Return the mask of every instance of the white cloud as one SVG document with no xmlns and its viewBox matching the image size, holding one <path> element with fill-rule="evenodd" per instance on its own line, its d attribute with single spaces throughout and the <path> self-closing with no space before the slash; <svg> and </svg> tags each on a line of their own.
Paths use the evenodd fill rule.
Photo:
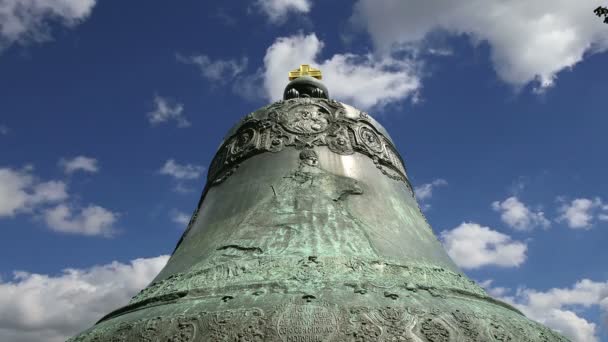
<svg viewBox="0 0 608 342">
<path fill-rule="evenodd" d="M 516 197 L 512 196 L 502 202 L 496 201 L 492 203 L 492 208 L 496 211 L 501 213 L 501 220 L 508 225 L 513 228 L 520 231 L 532 229 L 537 226 L 545 228 L 549 227 L 550 223 L 545 217 L 543 211 L 532 211 Z"/>
<path fill-rule="evenodd" d="M 92 204 L 73 213 L 73 209 L 68 200 L 67 184 L 62 181 L 53 180 L 49 181 L 41 181 L 32 174 L 33 167 L 28 167 L 21 170 L 16 170 L 8 168 L 0 168 L 0 217 L 12 217 L 21 213 L 27 213 L 37 218 L 41 217 L 51 230 L 62 232 L 87 235 L 91 236 L 96 235 L 111 236 L 115 230 L 113 226 L 119 215 L 100 206 Z"/>
<path fill-rule="evenodd" d="M 118 214 L 96 205 L 90 205 L 82 209 L 77 213 L 73 213 L 72 208 L 65 204 L 59 204 L 56 207 L 44 210 L 44 219 L 48 226 L 52 229 L 59 232 L 92 236 L 100 235 L 110 237 L 116 230 L 113 226 L 118 217 Z"/>
<path fill-rule="evenodd" d="M 176 56 L 177 60 L 183 63 L 197 66 L 202 76 L 208 80 L 226 83 L 233 80 L 238 75 L 242 73 L 246 68 L 249 60 L 244 56 L 240 61 L 233 59 L 212 61 L 208 56 L 204 55 L 182 56 L 184 55 L 177 54 Z"/>
<path fill-rule="evenodd" d="M 0 135 L 7 135 L 9 132 L 10 131 L 8 127 L 4 125 L 0 124 Z"/>
<path fill-rule="evenodd" d="M 282 23 L 286 18 L 289 12 L 302 13 L 309 13 L 312 6 L 311 0 L 257 0 L 256 3 L 260 10 L 267 15 L 271 22 L 276 23 Z"/>
<path fill-rule="evenodd" d="M 173 188 L 172 190 L 178 193 L 182 194 L 186 194 L 195 192 L 198 189 L 190 185 L 183 182 L 177 182 Z"/>
<path fill-rule="evenodd" d="M 495 282 L 494 281 L 493 279 L 487 279 L 487 280 L 480 282 L 479 281 L 479 285 L 485 289 L 490 295 L 497 298 L 505 296 L 505 295 L 511 290 L 505 287 L 495 287 L 491 285 Z"/>
<path fill-rule="evenodd" d="M 262 99 L 266 99 L 268 98 L 264 84 L 264 77 L 263 72 L 261 69 L 256 72 L 251 74 L 237 76 L 236 81 L 232 85 L 232 91 L 243 98 L 252 101 L 256 102 Z M 285 81 L 285 85 L 288 83 Z"/>
<path fill-rule="evenodd" d="M 33 192 L 30 196 L 29 201 L 34 205 L 44 203 L 51 203 L 61 201 L 67 199 L 69 196 L 66 190 L 67 186 L 64 182 L 60 181 L 46 181 L 48 182 L 37 183 L 33 188 Z"/>
<path fill-rule="evenodd" d="M 172 120 L 176 121 L 178 127 L 183 128 L 191 126 L 191 123 L 187 120 L 183 114 L 184 106 L 180 103 L 172 103 L 172 101 L 166 98 L 156 95 L 154 99 L 155 107 L 156 107 L 154 111 L 147 113 L 148 119 L 150 123 L 154 125 L 166 122 Z"/>
<path fill-rule="evenodd" d="M 558 210 L 561 215 L 557 218 L 559 222 L 566 221 L 568 227 L 575 229 L 590 229 L 593 224 L 593 220 L 596 213 L 599 209 L 606 210 L 606 206 L 603 206 L 600 198 L 597 197 L 593 199 L 581 198 L 572 200 L 569 204 L 565 203 L 560 206 Z M 606 220 L 605 213 L 601 213 L 598 217 L 601 220 Z"/>
<path fill-rule="evenodd" d="M 61 167 L 63 167 L 65 173 L 70 174 L 76 171 L 80 171 L 89 172 L 93 173 L 98 172 L 99 168 L 98 165 L 98 161 L 94 158 L 83 156 L 78 156 L 72 159 L 61 159 L 59 163 Z"/>
<path fill-rule="evenodd" d="M 598 306 L 606 315 L 608 308 L 608 282 L 595 282 L 588 279 L 583 279 L 570 288 L 553 288 L 546 291 L 538 291 L 533 289 L 521 288 L 517 290 L 515 295 L 499 298 L 510 303 L 522 311 L 526 316 L 552 328 L 571 338 L 573 342 L 598 342 L 596 324 L 576 314 L 583 310 Z"/>
<path fill-rule="evenodd" d="M 27 205 L 31 190 L 31 185 L 33 181 L 32 177 L 27 173 L 5 168 L 0 169 L 0 216 L 11 216 L 15 215 L 17 211 L 24 209 Z"/>
<path fill-rule="evenodd" d="M 415 190 L 416 198 L 421 201 L 432 198 L 431 197 L 434 189 L 441 186 L 445 186 L 448 184 L 446 180 L 442 179 L 438 179 L 434 180 L 430 183 L 423 184 L 419 186 L 415 187 Z"/>
<path fill-rule="evenodd" d="M 27 168 L 22 170 L 16 170 L 8 168 L 0 168 L 0 217 L 6 216 L 10 217 L 22 212 L 27 212 L 31 211 L 39 205 L 61 201 L 67 199 L 68 195 L 66 190 L 67 186 L 63 181 L 53 181 L 41 182 L 34 177 L 31 172 L 31 168 Z"/>
<path fill-rule="evenodd" d="M 0 50 L 5 48 L 16 42 L 23 44 L 29 42 L 36 42 L 45 41 L 50 39 L 50 22 L 58 22 L 66 26 L 70 27 L 75 25 L 87 18 L 90 14 L 96 2 L 95 0 L 49 0 L 45 1 L 31 0 L 3 0 L 0 4 Z"/>
<path fill-rule="evenodd" d="M 170 213 L 171 220 L 177 224 L 182 225 L 180 226 L 185 226 L 189 223 L 190 219 L 190 215 L 186 214 L 186 213 L 175 210 Z"/>
<path fill-rule="evenodd" d="M 450 231 L 442 231 L 440 235 L 446 250 L 455 263 L 459 266 L 465 269 L 473 269 L 491 265 L 502 267 L 516 267 L 522 264 L 526 258 L 527 245 L 523 242 L 512 240 L 509 236 L 493 230 L 487 227 L 474 223 L 463 223 Z"/>
<path fill-rule="evenodd" d="M 420 87 L 420 81 L 417 75 L 417 64 L 409 60 L 399 61 L 389 57 L 376 58 L 372 55 L 336 54 L 326 60 L 319 60 L 318 56 L 322 49 L 323 44 L 314 33 L 305 36 L 300 34 L 288 37 L 278 38 L 267 50 L 264 59 L 264 67 L 263 76 L 266 95 L 269 100 L 276 100 L 282 98 L 283 91 L 288 81 L 287 73 L 302 64 L 311 64 L 323 71 L 323 82 L 327 85 L 331 97 L 350 103 L 362 109 L 368 109 L 375 106 L 381 106 L 413 96 Z"/>
<path fill-rule="evenodd" d="M 185 164 L 181 165 L 177 163 L 172 159 L 168 159 L 165 163 L 159 172 L 162 174 L 167 175 L 179 180 L 190 179 L 195 179 L 199 178 L 204 170 L 203 166 L 192 164 Z"/>
<path fill-rule="evenodd" d="M 117 262 L 85 269 L 66 269 L 59 275 L 36 274 L 25 272 L 16 272 L 10 281 L 0 281 L 0 341 L 36 342 L 40 341 L 61 342 L 81 331 L 88 328 L 104 315 L 128 302 L 130 298 L 151 281 L 165 265 L 169 257 L 164 255 L 153 258 L 142 258 L 133 260 L 126 264 Z"/>
<path fill-rule="evenodd" d="M 464 2 L 441 0 L 424 1 L 404 0 L 359 0 L 355 6 L 354 14 L 351 21 L 367 30 L 380 53 L 388 54 L 409 45 L 418 45 L 429 33 L 439 30 L 455 35 L 467 34 L 475 45 L 481 42 L 487 42 L 491 50 L 491 58 L 498 76 L 504 81 L 517 87 L 536 81 L 537 90 L 542 90 L 552 85 L 558 72 L 572 68 L 590 53 L 607 51 L 608 47 L 608 31 L 601 20 L 594 20 L 591 6 L 580 6 L 579 2 L 568 0 L 542 0 L 536 1 L 516 0 L 510 1 L 488 0 L 475 0 Z"/>
</svg>

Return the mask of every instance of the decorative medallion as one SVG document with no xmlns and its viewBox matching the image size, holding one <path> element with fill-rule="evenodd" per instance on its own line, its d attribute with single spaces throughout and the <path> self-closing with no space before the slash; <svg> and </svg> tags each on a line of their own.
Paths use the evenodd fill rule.
<svg viewBox="0 0 608 342">
<path fill-rule="evenodd" d="M 322 107 L 314 105 L 303 105 L 301 106 L 296 106 L 292 107 L 286 112 L 281 112 L 278 117 L 281 124 L 287 131 L 297 134 L 316 134 L 326 131 L 329 125 L 330 113 Z"/>
<path fill-rule="evenodd" d="M 358 134 L 361 142 L 374 153 L 382 153 L 383 149 L 383 145 L 380 139 L 377 134 L 374 130 L 367 126 L 361 126 L 358 131 Z"/>
<path fill-rule="evenodd" d="M 355 152 L 354 151 L 351 141 L 353 140 L 353 133 L 349 128 L 345 127 L 340 127 L 333 132 L 333 133 L 328 135 L 328 146 L 331 151 L 343 155 L 349 155 Z"/>
<path fill-rule="evenodd" d="M 241 130 L 240 134 L 235 137 L 232 142 L 231 150 L 231 154 L 236 155 L 245 151 L 249 148 L 255 148 L 254 141 L 256 135 L 256 131 L 252 128 L 246 128 Z"/>
<path fill-rule="evenodd" d="M 254 155 L 266 152 L 279 152 L 289 145 L 299 149 L 308 149 L 318 146 L 327 146 L 330 151 L 342 155 L 348 155 L 358 152 L 370 157 L 383 174 L 394 180 L 405 182 L 407 187 L 412 191 L 402 161 L 391 142 L 374 128 L 367 115 L 361 114 L 359 118 L 355 119 L 346 116 L 344 107 L 338 101 L 315 98 L 297 98 L 274 103 L 246 117 L 232 136 L 221 146 L 211 164 L 208 175 L 209 186 L 221 183 L 237 170 L 239 163 Z"/>
</svg>

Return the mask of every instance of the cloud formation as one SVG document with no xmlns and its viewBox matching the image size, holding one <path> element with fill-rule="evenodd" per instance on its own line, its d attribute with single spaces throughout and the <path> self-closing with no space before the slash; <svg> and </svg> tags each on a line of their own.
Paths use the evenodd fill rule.
<svg viewBox="0 0 608 342">
<path fill-rule="evenodd" d="M 598 196 L 592 199 L 586 198 L 578 198 L 573 200 L 569 203 L 564 203 L 557 209 L 560 214 L 557 220 L 560 222 L 565 221 L 568 227 L 574 229 L 591 229 L 596 218 L 603 221 L 608 221 L 608 205 L 604 205 L 602 201 Z"/>
<path fill-rule="evenodd" d="M 39 42 L 51 40 L 50 23 L 59 23 L 68 27 L 72 27 L 86 19 L 91 13 L 96 1 L 94 0 L 53 0 L 47 1 L 25 0 L 3 0 L 0 4 L 0 51 L 14 43 L 24 44 L 31 42 Z"/>
<path fill-rule="evenodd" d="M 502 267 L 516 267 L 522 264 L 526 259 L 527 246 L 524 242 L 513 240 L 509 236 L 496 231 L 476 223 L 463 223 L 453 229 L 448 231 L 442 231 L 440 235 L 442 241 L 447 252 L 455 263 L 460 267 L 464 269 L 474 269 L 490 265 Z"/>
<path fill-rule="evenodd" d="M 430 183 L 426 183 L 419 186 L 415 187 L 415 190 L 416 198 L 420 201 L 426 200 L 431 198 L 433 193 L 433 190 L 438 187 L 442 186 L 446 186 L 448 184 L 446 180 L 442 179 L 437 179 L 435 180 L 434 180 Z"/>
<path fill-rule="evenodd" d="M 267 99 L 273 101 L 282 98 L 283 91 L 288 81 L 287 73 L 305 62 L 323 70 L 323 82 L 327 85 L 331 97 L 354 105 L 362 109 L 369 109 L 373 107 L 379 107 L 414 96 L 420 87 L 417 64 L 410 60 L 399 60 L 388 57 L 378 58 L 370 54 L 365 55 L 345 54 L 335 54 L 331 58 L 324 60 L 318 58 L 324 43 L 314 33 L 307 35 L 298 34 L 293 36 L 279 38 L 267 49 L 264 59 L 264 68 L 262 72 Z"/>
<path fill-rule="evenodd" d="M 173 222 L 181 226 L 185 226 L 189 223 L 191 216 L 183 212 L 175 210 L 174 210 L 170 212 L 170 217 Z"/>
<path fill-rule="evenodd" d="M 94 158 L 83 156 L 78 156 L 71 159 L 61 159 L 59 163 L 62 168 L 63 168 L 65 173 L 70 174 L 79 171 L 94 173 L 99 171 L 98 161 Z"/>
<path fill-rule="evenodd" d="M 282 23 L 290 12 L 295 13 L 309 13 L 312 6 L 311 0 L 257 0 L 255 3 L 258 8 L 267 16 L 272 23 Z"/>
<path fill-rule="evenodd" d="M 233 80 L 238 75 L 242 73 L 247 68 L 248 60 L 245 56 L 240 60 L 232 59 L 220 60 L 222 59 L 212 60 L 206 55 L 199 55 L 185 56 L 178 54 L 175 56 L 180 63 L 195 65 L 199 69 L 201 76 L 211 81 L 226 83 Z"/>
<path fill-rule="evenodd" d="M 97 235 L 110 236 L 115 230 L 113 226 L 118 218 L 118 214 L 95 204 L 90 204 L 84 208 L 80 208 L 77 213 L 73 213 L 75 205 L 70 199 L 67 189 L 67 184 L 63 181 L 56 180 L 42 181 L 32 173 L 32 166 L 19 170 L 8 168 L 0 168 L 0 218 L 7 217 L 12 217 L 18 214 L 28 214 L 36 217 L 40 216 L 50 229 L 59 232 L 86 235 L 90 236 Z"/>
<path fill-rule="evenodd" d="M 501 220 L 510 227 L 521 231 L 530 230 L 536 227 L 548 228 L 550 224 L 549 220 L 545 218 L 543 211 L 532 211 L 515 196 L 513 196 L 506 199 L 502 202 L 498 201 L 493 202 L 492 205 L 493 210 L 501 213 Z"/>
<path fill-rule="evenodd" d="M 52 208 L 46 209 L 43 214 L 46 224 L 52 229 L 59 232 L 92 236 L 102 236 L 111 237 L 116 230 L 114 225 L 118 218 L 118 214 L 110 211 L 98 205 L 90 205 L 84 208 L 80 209 L 78 213 L 74 213 L 71 207 L 66 204 L 60 204 Z"/>
<path fill-rule="evenodd" d="M 183 104 L 179 103 L 174 103 L 170 100 L 166 98 L 156 95 L 154 98 L 155 109 L 152 111 L 147 113 L 148 121 L 149 119 L 150 124 L 155 125 L 166 122 L 171 121 L 176 121 L 177 127 L 182 128 L 190 127 L 191 123 L 187 120 L 183 113 L 184 108 Z"/>
<path fill-rule="evenodd" d="M 26 168 L 21 170 L 17 170 L 9 168 L 0 168 L 0 218 L 5 217 L 11 217 L 22 212 L 30 212 L 41 205 L 62 201 L 68 198 L 67 190 L 67 186 L 64 182 L 55 180 L 43 182 L 37 179 L 32 173 L 32 168 Z"/>
<path fill-rule="evenodd" d="M 188 183 L 188 181 L 199 179 L 202 175 L 206 168 L 201 165 L 193 164 L 179 164 L 173 159 L 168 159 L 159 171 L 160 174 L 169 176 L 175 180 L 173 191 L 180 193 L 189 193 L 195 190 Z"/>
<path fill-rule="evenodd" d="M 584 279 L 577 282 L 570 288 L 554 288 L 544 291 L 540 291 L 523 287 L 516 290 L 515 295 L 507 295 L 510 289 L 492 287 L 490 282 L 483 282 L 482 285 L 486 285 L 489 293 L 496 292 L 498 298 L 513 305 L 522 311 L 526 316 L 558 331 L 569 338 L 574 342 L 599 342 L 597 327 L 595 323 L 591 322 L 580 316 L 581 312 L 587 309 L 598 308 L 602 311 L 604 315 L 608 314 L 608 282 L 596 282 L 588 279 Z"/>
<path fill-rule="evenodd" d="M 423 1 L 405 0 L 359 0 L 356 4 L 351 21 L 368 32 L 379 53 L 387 54 L 420 44 L 430 33 L 440 31 L 453 35 L 467 34 L 473 44 L 487 42 L 490 48 L 492 62 L 499 78 L 518 88 L 534 81 L 537 90 L 541 91 L 553 85 L 559 72 L 573 67 L 589 54 L 608 50 L 608 31 L 602 21 L 594 20 L 589 6 L 582 6 L 577 2 L 566 0 L 551 1 L 547 0 L 534 1 L 518 0 L 511 1 L 487 0 L 472 0 L 464 3 L 444 0 Z"/>
<path fill-rule="evenodd" d="M 178 60 L 184 63 L 198 65 L 203 77 L 210 80 L 233 80 L 233 91 L 244 98 L 252 100 L 263 98 L 270 101 L 282 99 L 284 89 L 288 82 L 287 73 L 302 64 L 311 64 L 323 71 L 323 82 L 327 85 L 332 98 L 352 104 L 357 107 L 366 110 L 378 108 L 410 98 L 413 102 L 417 100 L 418 91 L 421 86 L 420 77 L 420 63 L 410 59 L 400 60 L 390 57 L 377 57 L 372 54 L 358 55 L 349 53 L 333 55 L 330 59 L 319 59 L 324 44 L 312 33 L 307 35 L 299 34 L 287 37 L 280 37 L 267 49 L 264 59 L 264 65 L 253 74 L 243 74 L 246 64 L 246 58 L 239 61 L 232 59 L 211 61 L 206 55 L 197 55 L 189 57 L 178 55 Z M 167 121 L 171 111 L 159 110 L 154 122 Z M 182 107 L 176 107 L 175 111 L 181 113 Z M 166 103 L 161 103 L 163 108 L 167 108 Z M 258 86 L 262 83 L 263 87 Z"/>
<path fill-rule="evenodd" d="M 105 314 L 125 304 L 141 289 L 149 284 L 167 262 L 169 256 L 164 255 L 153 258 L 139 258 L 126 263 L 113 262 L 109 264 L 83 269 L 65 269 L 58 275 L 38 274 L 21 271 L 14 272 L 12 279 L 5 281 L 0 280 L 0 341 L 33 342 L 43 341 L 54 342 L 63 342 L 69 337 L 91 326 Z"/>
<path fill-rule="evenodd" d="M 189 164 L 179 164 L 173 159 L 168 159 L 159 171 L 161 174 L 170 176 L 178 180 L 196 179 L 200 177 L 205 168 L 201 165 Z"/>
<path fill-rule="evenodd" d="M 502 297 L 503 296 L 507 294 L 510 290 L 509 288 L 503 287 L 496 286 L 496 287 L 492 286 L 494 282 L 494 280 L 492 279 L 488 279 L 481 282 L 478 282 L 479 285 L 485 289 L 488 294 L 496 298 Z"/>
</svg>

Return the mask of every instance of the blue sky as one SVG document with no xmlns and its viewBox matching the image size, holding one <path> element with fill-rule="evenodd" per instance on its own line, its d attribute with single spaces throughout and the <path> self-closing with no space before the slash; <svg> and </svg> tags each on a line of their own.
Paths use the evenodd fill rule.
<svg viewBox="0 0 608 342">
<path fill-rule="evenodd" d="M 22 0 L 7 0 L 0 10 L 0 228 L 0 341 L 62 341 L 125 302 L 157 274 L 177 242 L 204 186 L 206 169 L 225 132 L 241 117 L 280 97 L 289 70 L 305 62 L 322 69 L 332 97 L 366 110 L 387 128 L 404 158 L 424 213 L 452 257 L 470 277 L 483 284 L 492 295 L 515 304 L 530 317 L 563 332 L 575 341 L 608 341 L 606 317 L 608 313 L 608 185 L 605 181 L 608 118 L 606 114 L 608 26 L 592 13 L 602 2 L 544 1 L 422 1 L 372 0 L 317 2 L 309 0 L 269 0 L 220 2 L 183 0 L 179 2 L 66 0 L 44 3 Z"/>
</svg>

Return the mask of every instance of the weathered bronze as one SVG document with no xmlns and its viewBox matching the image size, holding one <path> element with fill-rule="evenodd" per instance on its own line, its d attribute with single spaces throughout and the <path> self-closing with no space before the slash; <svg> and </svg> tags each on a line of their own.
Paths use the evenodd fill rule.
<svg viewBox="0 0 608 342">
<path fill-rule="evenodd" d="M 555 332 L 528 319 L 513 307 L 492 298 L 458 269 L 446 254 L 419 208 L 403 162 L 386 130 L 369 115 L 350 106 L 327 98 L 327 89 L 314 77 L 303 75 L 292 80 L 286 89 L 285 99 L 249 114 L 228 133 L 210 166 L 207 183 L 198 206 L 167 265 L 150 285 L 133 298 L 129 304 L 103 317 L 95 326 L 70 341 L 272 341 L 295 342 L 383 341 L 436 342 L 485 341 L 568 341 Z"/>
</svg>

